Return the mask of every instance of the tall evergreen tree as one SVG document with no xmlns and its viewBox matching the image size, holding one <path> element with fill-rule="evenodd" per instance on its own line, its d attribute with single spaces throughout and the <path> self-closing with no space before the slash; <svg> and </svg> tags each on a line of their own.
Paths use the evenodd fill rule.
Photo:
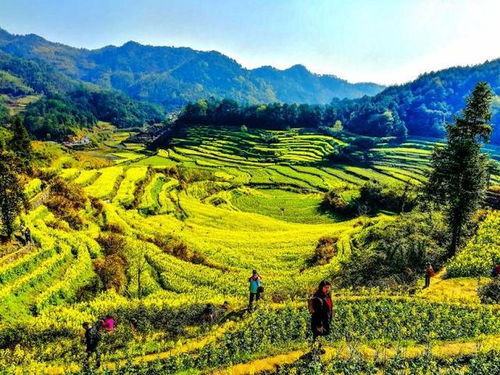
<svg viewBox="0 0 500 375">
<path fill-rule="evenodd" d="M 461 116 L 456 118 L 454 124 L 446 124 L 447 144 L 443 147 L 436 147 L 432 157 L 432 171 L 426 187 L 428 197 L 437 203 L 445 206 L 451 237 L 449 256 L 454 255 L 461 243 L 466 225 L 483 200 L 487 181 L 488 156 L 480 151 L 484 142 L 488 142 L 493 129 L 490 123 L 492 117 L 491 108 L 493 93 L 489 85 L 484 82 L 479 82 L 468 98 Z"/>
<path fill-rule="evenodd" d="M 32 149 L 29 135 L 26 129 L 20 116 L 15 116 L 12 121 L 11 129 L 13 136 L 9 143 L 10 149 L 25 163 L 29 163 L 32 158 Z"/>
<path fill-rule="evenodd" d="M 21 169 L 21 162 L 12 152 L 0 152 L 0 221 L 4 231 L 9 238 L 14 230 L 14 223 L 16 218 L 19 214 L 25 202 L 25 198 L 22 185 L 19 180 L 18 175 Z"/>
</svg>

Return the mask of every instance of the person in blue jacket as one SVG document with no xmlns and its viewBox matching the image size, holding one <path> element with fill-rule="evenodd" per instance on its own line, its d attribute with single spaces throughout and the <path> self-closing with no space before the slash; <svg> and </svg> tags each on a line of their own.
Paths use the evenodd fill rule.
<svg viewBox="0 0 500 375">
<path fill-rule="evenodd" d="M 260 299 L 262 287 L 261 286 L 262 282 L 262 278 L 255 269 L 252 272 L 252 276 L 248 279 L 249 283 L 249 289 L 250 293 L 249 300 L 249 304 L 248 311 L 253 311 L 253 305 L 254 301 L 258 301 Z"/>
</svg>

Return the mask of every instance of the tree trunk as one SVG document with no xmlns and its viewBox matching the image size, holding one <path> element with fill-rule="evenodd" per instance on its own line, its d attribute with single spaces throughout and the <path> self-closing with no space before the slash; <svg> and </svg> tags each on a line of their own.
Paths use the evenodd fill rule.
<svg viewBox="0 0 500 375">
<path fill-rule="evenodd" d="M 452 236 L 451 242 L 449 250 L 449 257 L 452 257 L 457 253 L 460 242 L 460 240 L 462 229 L 462 221 L 461 214 L 457 214 L 457 215 L 453 221 Z"/>
<path fill-rule="evenodd" d="M 138 298 L 141 299 L 142 297 L 142 292 L 141 275 L 142 271 L 139 267 L 138 272 Z"/>
</svg>

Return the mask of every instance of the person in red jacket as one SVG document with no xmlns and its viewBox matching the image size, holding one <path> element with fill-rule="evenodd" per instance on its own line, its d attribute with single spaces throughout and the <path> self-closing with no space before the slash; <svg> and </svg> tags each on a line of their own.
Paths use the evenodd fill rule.
<svg viewBox="0 0 500 375">
<path fill-rule="evenodd" d="M 425 277 L 425 284 L 424 289 L 429 287 L 431 278 L 435 276 L 435 272 L 431 264 L 429 263 L 428 263 L 426 272 Z"/>
</svg>

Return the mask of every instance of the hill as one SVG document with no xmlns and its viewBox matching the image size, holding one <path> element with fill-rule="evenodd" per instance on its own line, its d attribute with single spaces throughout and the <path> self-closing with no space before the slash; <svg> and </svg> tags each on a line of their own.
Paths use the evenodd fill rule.
<svg viewBox="0 0 500 375">
<path fill-rule="evenodd" d="M 187 128 L 173 140 L 170 147 L 150 153 L 127 139 L 132 134 L 118 130 L 97 149 L 67 152 L 57 144 L 34 142 L 35 150 L 45 157 L 43 171 L 24 186 L 31 207 L 22 216 L 23 224 L 30 228 L 33 242 L 23 246 L 21 240 L 0 244 L 0 367 L 8 373 L 82 374 L 81 323 L 110 313 L 119 321 L 116 331 L 102 335 L 103 368 L 109 374 L 158 373 L 278 374 L 305 373 L 313 364 L 325 374 L 362 371 L 411 369 L 421 373 L 437 367 L 450 373 L 482 374 L 495 373 L 494 364 L 499 349 L 500 309 L 479 303 L 477 289 L 484 283 L 485 259 L 498 250 L 482 246 L 491 242 L 498 227 L 498 213 L 490 213 L 468 248 L 449 265 L 460 278 L 433 282 L 433 288 L 413 296 L 392 296 L 373 290 L 366 293 L 335 289 L 332 335 L 324 342 L 326 354 L 310 359 L 308 329 L 309 319 L 305 299 L 319 280 L 333 276 L 359 244 L 359 236 L 401 221 L 407 216 L 381 211 L 371 216 L 344 217 L 324 211 L 321 206 L 324 192 L 334 188 L 347 200 L 357 195 L 371 178 L 392 186 L 417 186 L 425 179 L 434 140 L 413 137 L 404 143 L 390 144 L 381 139 L 369 149 L 365 163 L 334 162 L 329 158 L 335 148 L 353 143 L 355 138 L 339 133 L 337 138 L 306 129 L 268 131 L 233 127 L 196 126 Z M 254 314 L 246 313 L 248 272 L 256 267 L 265 279 L 265 299 Z M 201 322 L 200 315 L 207 302 L 217 306 L 218 316 L 213 324 Z M 409 216 L 407 221 L 440 223 L 437 215 Z M 326 240 L 331 242 L 333 256 L 316 261 Z M 418 233 L 418 242 L 413 237 L 403 246 L 422 246 L 426 233 Z M 218 306 L 227 300 L 232 310 L 222 314 Z M 490 183 L 499 185 L 499 175 L 493 175 Z M 498 148 L 488 149 L 498 159 Z M 461 284 L 467 287 L 467 294 L 462 294 Z"/>
<path fill-rule="evenodd" d="M 302 66 L 296 66 L 283 70 L 267 67 L 255 69 L 246 69 L 233 59 L 215 51 L 199 51 L 188 48 L 146 46 L 132 41 L 118 47 L 110 46 L 94 50 L 80 49 L 48 41 L 34 34 L 24 35 L 14 35 L 0 29 L 0 50 L 21 57 L 40 59 L 51 64 L 69 77 L 92 83 L 104 88 L 120 90 L 135 99 L 160 103 L 168 108 L 177 108 L 191 101 L 212 96 L 216 98 L 230 98 L 242 102 L 258 103 L 279 101 L 284 102 L 304 102 L 322 104 L 330 102 L 332 98 L 351 98 L 377 94 L 384 86 L 371 83 L 353 84 L 332 75 L 320 75 L 312 73 Z"/>
<path fill-rule="evenodd" d="M 492 138 L 492 143 L 500 143 L 500 58 L 479 65 L 462 67 L 454 67 L 440 71 L 427 73 L 422 75 L 414 81 L 401 85 L 389 87 L 372 97 L 348 101 L 334 100 L 332 104 L 337 109 L 342 120 L 352 128 L 362 128 L 377 117 L 387 111 L 397 115 L 400 120 L 404 123 L 410 135 L 433 137 L 442 137 L 444 133 L 444 126 L 446 122 L 451 122 L 463 107 L 465 98 L 479 81 L 488 82 L 496 96 L 492 107 L 493 115 L 494 132 Z"/>
</svg>

